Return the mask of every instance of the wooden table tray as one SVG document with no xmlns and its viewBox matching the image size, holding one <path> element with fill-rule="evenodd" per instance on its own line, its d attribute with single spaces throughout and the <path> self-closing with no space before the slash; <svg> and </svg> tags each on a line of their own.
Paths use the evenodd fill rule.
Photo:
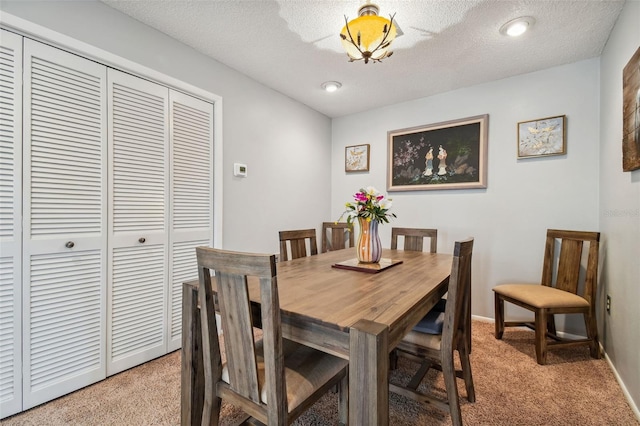
<svg viewBox="0 0 640 426">
<path fill-rule="evenodd" d="M 381 258 L 378 263 L 360 263 L 357 258 L 349 259 L 349 260 L 333 264 L 332 267 L 335 268 L 359 271 L 362 272 L 375 274 L 392 267 L 404 262 L 401 260 L 395 260 L 388 258 Z"/>
</svg>

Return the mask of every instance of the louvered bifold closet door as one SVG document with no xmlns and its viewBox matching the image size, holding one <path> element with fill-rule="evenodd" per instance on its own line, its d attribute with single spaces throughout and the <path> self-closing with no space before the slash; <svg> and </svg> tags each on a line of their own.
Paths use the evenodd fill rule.
<svg viewBox="0 0 640 426">
<path fill-rule="evenodd" d="M 171 269 L 170 273 L 171 287 L 169 305 L 169 350 L 181 348 L 181 296 L 183 282 L 198 279 L 195 246 L 211 246 L 213 241 L 213 104 L 198 99 L 175 91 L 170 91 L 171 107 L 171 122 L 172 174 L 171 207 L 170 261 Z"/>
<path fill-rule="evenodd" d="M 109 263 L 108 354 L 107 375 L 113 374 L 164 354 L 167 349 L 166 327 L 167 285 L 168 200 L 169 188 L 169 149 L 168 88 L 110 69 L 109 73 L 110 169 L 110 189 L 111 199 L 110 218 Z"/>
<path fill-rule="evenodd" d="M 23 322 L 23 404 L 26 409 L 97 381 L 105 377 L 106 236 L 107 199 L 106 156 L 106 68 L 96 63 L 31 40 L 24 39 L 24 160 Z"/>
<path fill-rule="evenodd" d="M 22 177 L 22 95 L 21 91 L 22 77 L 22 37 L 1 29 L 0 43 L 0 419 L 21 411 L 22 406 L 21 333 L 22 308 L 21 303 L 21 275 L 22 237 L 21 233 Z"/>
</svg>

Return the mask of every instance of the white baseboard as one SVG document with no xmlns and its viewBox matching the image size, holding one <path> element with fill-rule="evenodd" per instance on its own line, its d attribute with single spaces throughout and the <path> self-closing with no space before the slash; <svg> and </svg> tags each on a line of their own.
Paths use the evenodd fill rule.
<svg viewBox="0 0 640 426">
<path fill-rule="evenodd" d="M 608 356 L 606 352 L 603 351 L 605 359 L 609 365 L 613 373 L 616 380 L 620 386 L 622 391 L 636 418 L 640 423 L 640 411 L 638 407 L 633 400 L 624 383 L 622 379 L 619 375 L 615 367 Z"/>
<path fill-rule="evenodd" d="M 495 323 L 495 320 L 492 318 L 485 317 L 474 315 L 472 315 L 472 319 L 477 320 L 482 322 Z"/>
</svg>

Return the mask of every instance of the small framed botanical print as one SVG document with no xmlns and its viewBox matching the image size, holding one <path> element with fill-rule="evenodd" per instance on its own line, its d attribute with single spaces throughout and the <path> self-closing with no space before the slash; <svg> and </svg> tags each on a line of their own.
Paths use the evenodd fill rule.
<svg viewBox="0 0 640 426">
<path fill-rule="evenodd" d="M 369 171 L 370 155 L 370 145 L 368 144 L 349 146 L 345 147 L 345 172 L 352 172 Z"/>
<path fill-rule="evenodd" d="M 530 121 L 519 122 L 517 126 L 518 136 L 518 149 L 517 158 L 521 158 L 560 155 L 566 154 L 566 142 L 565 138 L 566 116 L 547 117 Z"/>
</svg>

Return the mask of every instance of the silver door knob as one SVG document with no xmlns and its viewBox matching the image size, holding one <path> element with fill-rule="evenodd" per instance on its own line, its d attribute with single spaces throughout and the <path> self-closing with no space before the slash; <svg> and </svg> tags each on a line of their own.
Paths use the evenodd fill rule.
<svg viewBox="0 0 640 426">
<path fill-rule="evenodd" d="M 145 243 L 146 239 L 143 237 L 142 237 L 138 239 L 139 243 Z"/>
<path fill-rule="evenodd" d="M 75 244 L 74 243 L 73 241 L 68 241 L 65 245 L 66 248 L 73 248 Z"/>
</svg>

